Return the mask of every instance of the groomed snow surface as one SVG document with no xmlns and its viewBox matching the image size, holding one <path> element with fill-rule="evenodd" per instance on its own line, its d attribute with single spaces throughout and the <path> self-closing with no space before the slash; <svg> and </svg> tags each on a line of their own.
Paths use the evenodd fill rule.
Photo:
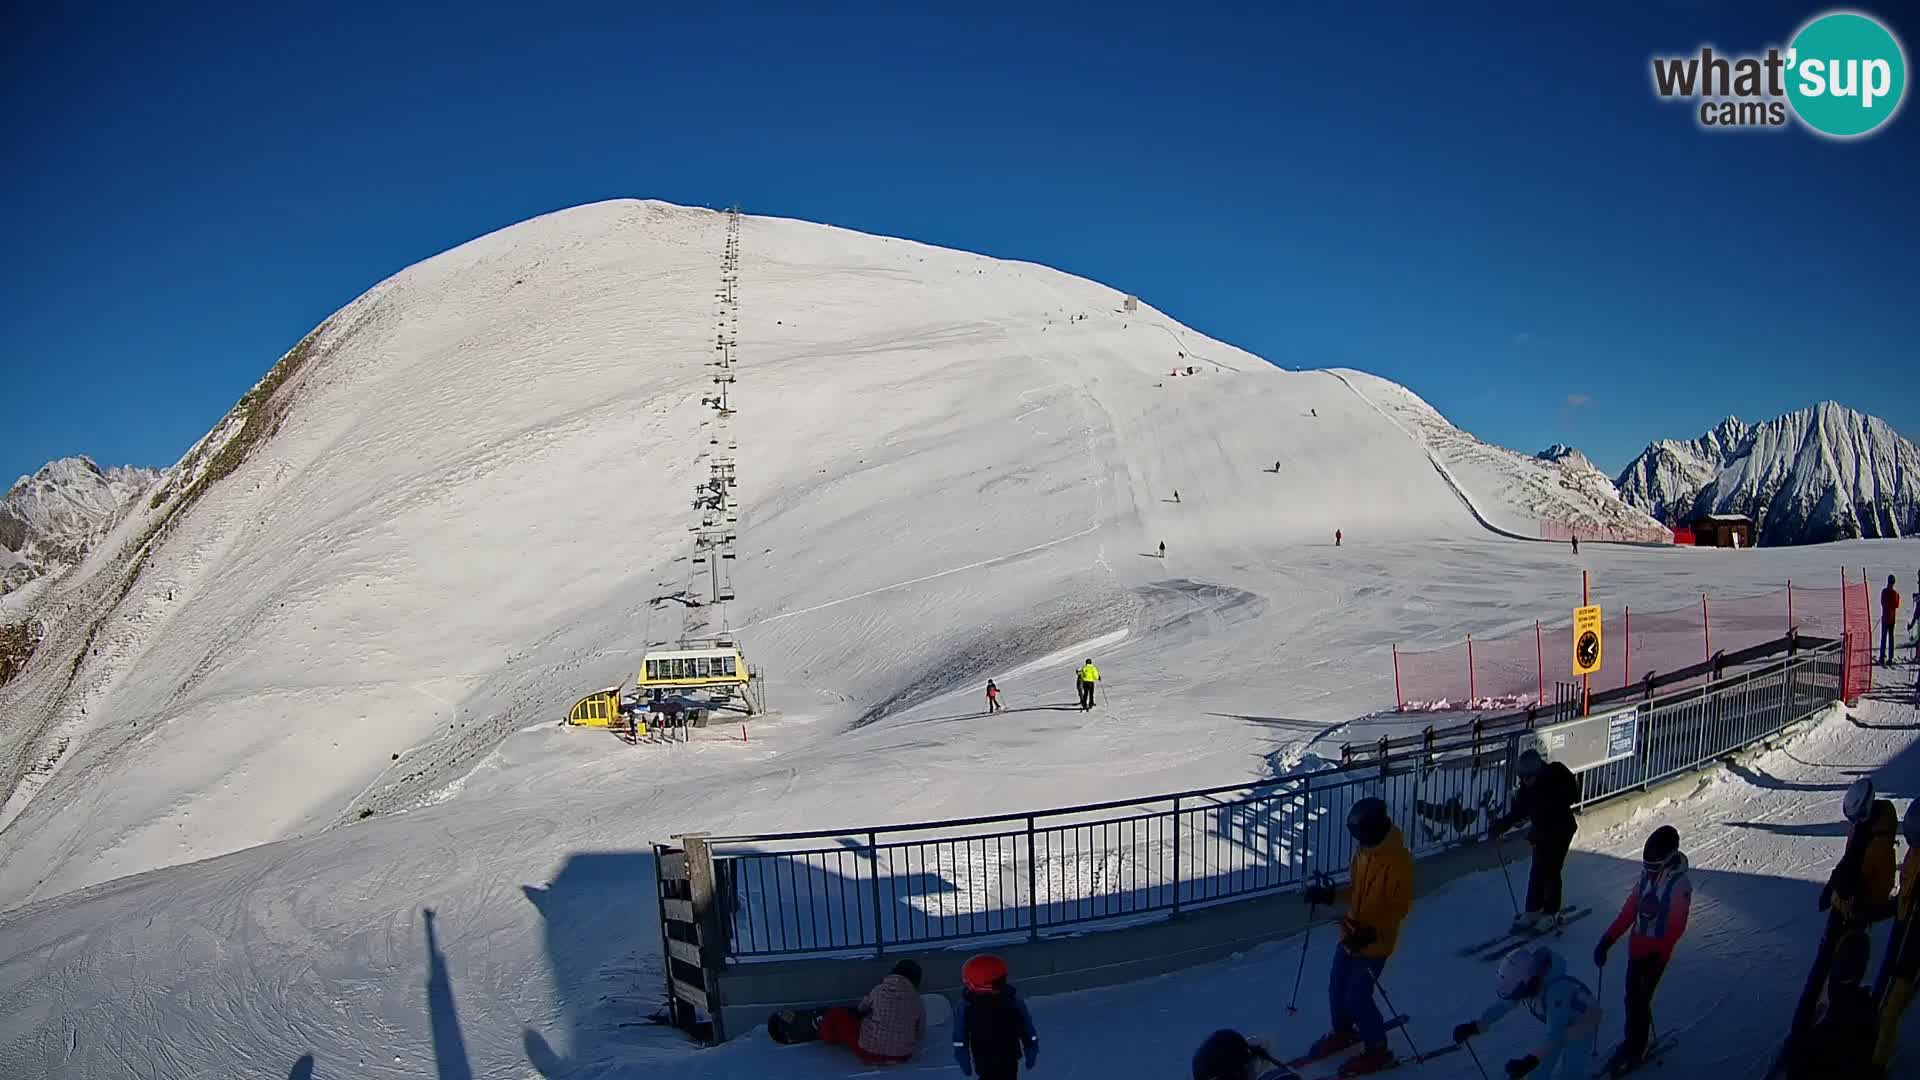
<svg viewBox="0 0 1920 1080">
<path fill-rule="evenodd" d="M 1598 603 L 1651 609 L 1835 578 L 1841 565 L 1910 576 L 1920 545 L 1897 541 L 1743 553 L 1546 544 L 1502 538 L 1481 522 L 1530 536 L 1536 461 L 1491 486 L 1505 452 L 1446 434 L 1412 394 L 1353 372 L 1281 371 L 1092 283 L 1049 270 L 783 220 L 744 219 L 734 418 L 707 410 L 724 217 L 655 203 L 616 203 L 556 214 L 476 241 L 390 278 L 327 324 L 274 432 L 160 538 L 124 598 L 117 584 L 155 510 L 145 498 L 78 569 L 38 589 L 50 641 L 23 677 L 0 690 L 0 742 L 13 784 L 0 853 L 0 1076 L 171 1077 L 289 1076 L 308 1053 L 317 1077 L 843 1076 L 846 1060 L 750 1038 L 707 1052 L 634 1022 L 661 998 L 651 842 L 694 829 L 731 833 L 917 820 L 1120 798 L 1254 779 L 1310 751 L 1424 726 L 1431 717 L 1363 719 L 1394 700 L 1388 645 L 1423 648 L 1565 618 L 1589 569 Z M 1833 803 L 1850 770 L 1888 761 L 1898 795 L 1908 734 L 1838 724 L 1767 766 L 1786 785 L 1728 785 L 1673 811 L 1703 872 L 1701 917 L 1662 998 L 1663 1019 L 1772 978 L 1795 986 L 1816 929 L 1810 886 L 1840 849 Z M 739 443 L 739 599 L 709 617 L 735 632 L 766 679 L 772 714 L 682 746 L 625 746 L 602 732 L 551 726 L 580 693 L 628 679 L 647 645 L 679 634 L 682 608 L 650 601 L 688 586 L 690 500 L 713 440 Z M 1180 1076 L 1193 1042 L 1220 1023 L 1277 1029 L 1297 952 L 1284 943 L 1241 960 L 1130 988 L 1037 1000 L 1047 1074 Z M 1471 978 L 1451 949 L 1509 917 L 1497 872 L 1423 902 L 1387 987 L 1429 1042 L 1456 1020 Z M 1642 831 L 1585 840 L 1573 893 L 1624 891 Z M 1786 1014 L 1754 1005 L 1687 1040 L 1701 1064 L 1750 1048 Z M 1073 665 L 1091 654 L 1105 673 L 1101 709 L 1069 710 Z M 1288 1038 L 1317 1034 L 1323 934 Z M 976 717 L 986 678 L 1006 689 L 1004 716 Z M 1911 716 L 1870 703 L 1862 720 L 1897 727 Z M 1556 486 L 1557 518 L 1588 496 Z M 1632 513 L 1589 498 L 1596 520 Z M 1520 1017 L 1489 1042 L 1522 1039 Z"/>
</svg>

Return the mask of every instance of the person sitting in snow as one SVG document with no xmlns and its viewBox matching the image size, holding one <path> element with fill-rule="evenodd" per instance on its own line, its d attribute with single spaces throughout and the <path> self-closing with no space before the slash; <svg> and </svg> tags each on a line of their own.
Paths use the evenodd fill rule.
<svg viewBox="0 0 1920 1080">
<path fill-rule="evenodd" d="M 1299 1080 L 1298 1074 L 1274 1058 L 1263 1044 L 1246 1039 L 1240 1032 L 1230 1029 L 1221 1029 L 1209 1035 L 1195 1052 L 1192 1061 L 1192 1080 Z"/>
<path fill-rule="evenodd" d="M 1546 1024 L 1545 1039 L 1530 1052 L 1506 1063 L 1506 1075 L 1511 1078 L 1524 1077 L 1538 1070 L 1543 1080 L 1586 1080 L 1598 1033 L 1602 1014 L 1591 990 L 1583 983 L 1567 974 L 1565 959 L 1552 949 L 1541 945 L 1518 948 L 1503 959 L 1496 977 L 1497 1001 L 1477 1019 L 1458 1024 L 1453 1032 L 1455 1043 L 1463 1043 L 1483 1032 L 1522 1003 Z"/>
<path fill-rule="evenodd" d="M 911 959 L 903 959 L 866 995 L 855 1010 L 840 1006 L 828 1009 L 819 1022 L 818 1031 L 822 1042 L 850 1047 L 862 1061 L 870 1065 L 897 1064 L 909 1061 L 917 1052 L 926 1035 L 926 1017 L 918 989 L 923 975 L 919 964 Z"/>
</svg>

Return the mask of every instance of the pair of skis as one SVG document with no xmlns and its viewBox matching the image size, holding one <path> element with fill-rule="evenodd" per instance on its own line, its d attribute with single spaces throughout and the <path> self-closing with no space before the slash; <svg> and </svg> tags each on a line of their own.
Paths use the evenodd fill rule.
<svg viewBox="0 0 1920 1080">
<path fill-rule="evenodd" d="M 1598 1080 L 1604 1078 L 1615 1080 L 1627 1076 L 1647 1066 L 1660 1064 L 1663 1057 L 1677 1047 L 1679 1040 L 1677 1035 L 1669 1034 L 1658 1038 L 1651 1042 L 1646 1052 L 1638 1062 L 1615 1067 L 1605 1063 L 1591 1075 Z"/>
<path fill-rule="evenodd" d="M 1573 906 L 1562 910 L 1557 919 L 1532 928 L 1519 927 L 1513 928 L 1493 938 L 1470 945 L 1458 951 L 1461 957 L 1475 957 L 1486 960 L 1498 959 L 1514 947 L 1546 937 L 1558 936 L 1566 926 L 1593 913 L 1594 908 L 1582 906 Z"/>
<path fill-rule="evenodd" d="M 1283 1063 L 1288 1069 L 1306 1071 L 1300 1074 L 1310 1080 L 1317 1078 L 1350 1077 L 1381 1073 L 1407 1065 L 1417 1065 L 1461 1049 L 1461 1045 L 1455 1044 L 1420 1053 L 1416 1058 L 1400 1058 L 1374 1069 L 1363 1071 L 1349 1069 L 1350 1061 L 1363 1048 L 1363 1044 L 1354 1044 L 1322 1056 L 1303 1055 Z M 1383 1030 L 1389 1032 L 1404 1028 L 1410 1018 L 1404 1014 L 1387 1019 L 1383 1025 Z M 1330 1066 L 1335 1067 L 1331 1073 L 1320 1071 Z"/>
</svg>

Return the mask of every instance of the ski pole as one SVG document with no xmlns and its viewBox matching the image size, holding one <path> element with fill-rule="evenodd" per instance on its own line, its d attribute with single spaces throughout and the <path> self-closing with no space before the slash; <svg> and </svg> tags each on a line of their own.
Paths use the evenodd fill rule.
<svg viewBox="0 0 1920 1080">
<path fill-rule="evenodd" d="M 1374 987 L 1386 1005 L 1390 1016 L 1400 1015 L 1397 1009 L 1392 1003 L 1382 983 L 1376 975 L 1374 982 Z M 1416 1062 L 1424 1061 L 1423 1057 L 1414 1043 L 1410 1034 L 1403 1023 L 1400 1029 L 1407 1042 Z"/>
<path fill-rule="evenodd" d="M 1289 1015 L 1298 1014 L 1297 1001 L 1304 971 L 1304 964 L 1310 939 L 1311 929 L 1317 914 L 1317 904 L 1310 904 L 1309 925 L 1303 936 L 1299 962 L 1292 997 L 1286 1008 Z M 1328 877 L 1323 873 L 1315 873 L 1310 879 L 1310 883 L 1317 882 Z"/>
<path fill-rule="evenodd" d="M 1478 1057 L 1477 1052 L 1473 1048 L 1470 1039 L 1462 1045 L 1466 1048 L 1475 1064 L 1483 1079 L 1487 1080 L 1488 1075 L 1484 1066 Z"/>
<path fill-rule="evenodd" d="M 1604 1001 L 1604 978 L 1605 968 L 1603 964 L 1598 969 L 1596 994 L 1596 1006 L 1600 1001 Z M 1599 1041 L 1596 1037 L 1589 1057 L 1597 1057 Z"/>
<path fill-rule="evenodd" d="M 1520 910 L 1510 873 L 1500 845 L 1500 838 L 1497 834 L 1490 837 L 1498 857 L 1515 917 L 1519 916 Z"/>
</svg>

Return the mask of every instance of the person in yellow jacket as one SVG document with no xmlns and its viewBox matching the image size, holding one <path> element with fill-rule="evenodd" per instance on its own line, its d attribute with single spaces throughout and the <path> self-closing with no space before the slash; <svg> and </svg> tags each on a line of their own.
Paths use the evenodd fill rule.
<svg viewBox="0 0 1920 1080">
<path fill-rule="evenodd" d="M 1099 671 L 1090 658 L 1077 673 L 1077 688 L 1080 708 L 1084 711 L 1093 708 L 1095 687 L 1101 677 Z"/>
<path fill-rule="evenodd" d="M 1364 1052 L 1342 1064 L 1343 1076 L 1377 1071 L 1397 1064 L 1386 1038 L 1385 1021 L 1373 999 L 1376 982 L 1397 944 L 1399 931 L 1412 906 L 1413 860 L 1400 830 L 1393 825 L 1385 803 L 1376 797 L 1357 801 L 1348 812 L 1347 827 L 1358 847 L 1351 863 L 1351 884 L 1344 891 L 1350 907 L 1340 926 L 1340 937 L 1328 983 L 1332 1030 L 1313 1044 L 1308 1059 L 1322 1058 L 1363 1042 Z M 1304 896 L 1312 904 L 1331 904 L 1340 897 L 1330 884 L 1311 886 Z"/>
<path fill-rule="evenodd" d="M 1883 978 L 1886 982 L 1873 1061 L 1883 1072 L 1889 1067 L 1897 1045 L 1901 1017 L 1914 995 L 1916 982 L 1920 980 L 1920 799 L 1916 799 L 1909 807 L 1902 823 L 1902 832 L 1907 844 L 1907 852 L 1900 870 L 1900 888 L 1894 911 L 1895 924 L 1889 936 Z"/>
</svg>

